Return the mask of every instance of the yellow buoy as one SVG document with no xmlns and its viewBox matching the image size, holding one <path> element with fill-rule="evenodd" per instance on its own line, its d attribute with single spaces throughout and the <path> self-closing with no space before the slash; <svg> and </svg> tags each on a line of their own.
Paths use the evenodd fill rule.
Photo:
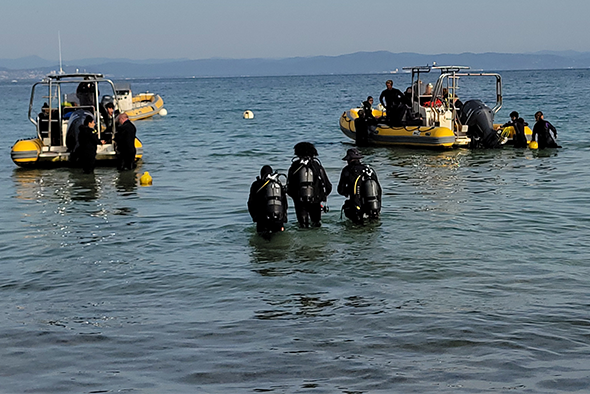
<svg viewBox="0 0 590 394">
<path fill-rule="evenodd" d="M 149 172 L 146 171 L 140 178 L 140 183 L 143 187 L 144 186 L 152 185 L 152 178 L 149 173 Z"/>
<path fill-rule="evenodd" d="M 538 149 L 538 143 L 535 141 L 531 141 L 529 144 L 529 148 L 535 150 L 533 149 Z"/>
<path fill-rule="evenodd" d="M 252 111 L 250 110 L 246 110 L 245 112 L 244 110 L 243 117 L 245 119 L 253 119 L 254 117 L 254 115 Z"/>
</svg>

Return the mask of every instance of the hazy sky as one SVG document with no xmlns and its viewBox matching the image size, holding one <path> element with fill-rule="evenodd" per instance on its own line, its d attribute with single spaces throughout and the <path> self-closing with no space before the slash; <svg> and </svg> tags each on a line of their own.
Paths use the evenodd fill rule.
<svg viewBox="0 0 590 394">
<path fill-rule="evenodd" d="M 63 61 L 98 57 L 138 59 L 171 58 L 201 59 L 214 57 L 231 58 L 279 58 L 299 56 L 336 55 L 365 51 L 414 52 L 428 54 L 472 52 L 533 52 L 541 50 L 567 50 L 590 51 L 590 0 L 413 0 L 409 1 L 383 0 L 360 1 L 346 0 L 110 0 L 91 1 L 81 0 L 3 0 L 0 15 L 0 58 L 11 59 L 33 55 L 52 60 L 58 60 L 58 30 L 61 35 Z"/>
</svg>

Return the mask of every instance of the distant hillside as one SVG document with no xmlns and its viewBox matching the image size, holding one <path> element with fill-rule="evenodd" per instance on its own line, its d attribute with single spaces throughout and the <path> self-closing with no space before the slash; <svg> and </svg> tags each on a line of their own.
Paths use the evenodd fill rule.
<svg viewBox="0 0 590 394">
<path fill-rule="evenodd" d="M 297 57 L 282 59 L 255 58 L 251 59 L 156 60 L 102 59 L 87 59 L 65 62 L 64 70 L 69 72 L 82 71 L 102 73 L 114 78 L 150 78 L 183 77 L 306 75 L 378 73 L 387 73 L 408 66 L 431 64 L 448 65 L 466 65 L 473 69 L 496 70 L 590 68 L 590 53 L 569 51 L 557 52 L 541 52 L 530 54 L 484 53 L 472 53 L 427 55 L 415 53 L 393 53 L 385 51 L 377 52 L 360 52 L 338 56 Z M 38 78 L 60 67 L 38 57 L 29 57 L 15 60 L 0 60 L 0 79 L 13 79 Z"/>
</svg>

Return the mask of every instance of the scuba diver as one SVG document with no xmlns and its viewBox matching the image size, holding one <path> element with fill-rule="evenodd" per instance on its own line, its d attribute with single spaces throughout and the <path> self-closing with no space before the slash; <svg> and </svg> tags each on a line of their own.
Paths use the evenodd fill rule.
<svg viewBox="0 0 590 394">
<path fill-rule="evenodd" d="M 118 170 L 131 170 L 135 168 L 136 148 L 135 149 L 136 127 L 129 119 L 128 115 L 124 111 L 116 118 L 117 124 L 116 132 L 114 136 L 115 145 L 118 161 Z"/>
<path fill-rule="evenodd" d="M 512 126 L 514 129 L 514 133 L 513 142 L 515 148 L 525 148 L 529 145 L 525 133 L 525 126 L 529 126 L 523 119 L 519 117 L 519 113 L 515 111 L 510 113 L 511 120 L 500 127 L 503 129 Z"/>
<path fill-rule="evenodd" d="M 373 114 L 373 109 L 372 107 L 374 100 L 372 96 L 368 96 L 366 101 L 362 101 L 362 108 L 364 112 L 364 117 L 368 124 L 368 125 L 373 126 L 377 125 L 377 121 Z"/>
<path fill-rule="evenodd" d="M 381 198 L 382 192 L 376 172 L 365 164 L 361 163 L 362 155 L 356 148 L 352 148 L 347 151 L 346 156 L 341 160 L 345 160 L 349 163 L 343 168 L 338 186 L 338 194 L 350 198 L 344 202 L 343 209 L 345 216 L 357 224 L 363 224 L 365 219 L 374 219 L 378 218 L 381 207 Z"/>
<path fill-rule="evenodd" d="M 368 96 L 367 100 L 362 102 L 362 109 L 358 109 L 358 118 L 354 120 L 355 130 L 355 140 L 357 146 L 369 146 L 369 134 L 376 134 L 376 129 L 378 122 L 374 116 L 372 107 L 374 100 L 372 96 Z"/>
<path fill-rule="evenodd" d="M 79 127 L 78 143 L 75 154 L 85 174 L 92 173 L 95 167 L 97 146 L 105 143 L 105 140 L 99 140 L 98 136 L 94 129 L 96 125 L 94 118 L 89 114 L 85 119 L 83 125 Z"/>
<path fill-rule="evenodd" d="M 533 129 L 532 134 L 532 141 L 537 141 L 539 149 L 548 148 L 562 148 L 556 143 L 557 137 L 557 131 L 555 127 L 549 122 L 544 120 L 543 113 L 539 111 L 535 113 L 535 118 L 536 122 Z"/>
<path fill-rule="evenodd" d="M 355 139 L 356 145 L 360 147 L 369 145 L 369 139 L 368 141 L 369 133 L 369 126 L 367 120 L 365 116 L 365 111 L 362 109 L 358 109 L 358 118 L 354 119 L 355 133 Z"/>
<path fill-rule="evenodd" d="M 379 98 L 380 103 L 386 108 L 386 123 L 391 126 L 397 127 L 402 125 L 402 120 L 407 109 L 406 105 L 410 106 L 411 104 L 400 90 L 393 88 L 393 80 L 386 80 L 386 89 L 383 90 Z"/>
<path fill-rule="evenodd" d="M 253 221 L 257 223 L 257 229 L 258 233 L 263 235 L 267 234 L 269 235 L 275 232 L 282 232 L 287 221 L 287 201 L 285 188 L 278 179 L 280 175 L 274 172 L 270 165 L 266 165 L 261 168 L 260 175 L 251 185 L 248 203 L 248 209 Z"/>
<path fill-rule="evenodd" d="M 66 146 L 69 153 L 69 160 L 71 163 L 75 163 L 78 161 L 77 150 L 79 145 L 79 141 L 78 141 L 80 129 L 83 125 L 88 116 L 94 116 L 90 111 L 83 109 L 78 109 L 73 112 L 69 118 L 68 124 L 66 132 Z"/>
<path fill-rule="evenodd" d="M 308 142 L 300 142 L 294 146 L 294 152 L 297 157 L 293 159 L 292 164 L 288 171 L 287 190 L 288 195 L 293 199 L 297 217 L 300 227 L 305 228 L 310 226 L 317 227 L 321 227 L 321 220 L 322 202 L 325 202 L 332 189 L 332 186 L 323 167 L 317 157 L 318 153 L 314 145 Z"/>
</svg>

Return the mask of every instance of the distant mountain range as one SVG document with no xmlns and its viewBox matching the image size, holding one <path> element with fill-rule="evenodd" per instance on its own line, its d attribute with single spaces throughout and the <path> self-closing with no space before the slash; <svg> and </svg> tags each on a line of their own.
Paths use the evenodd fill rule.
<svg viewBox="0 0 590 394">
<path fill-rule="evenodd" d="M 385 50 L 375 52 L 359 52 L 337 56 L 298 57 L 279 59 L 262 58 L 240 59 L 213 58 L 200 60 L 178 59 L 156 59 L 140 60 L 97 58 L 64 62 L 63 69 L 67 72 L 85 71 L 101 73 L 113 78 L 156 78 L 179 77 L 256 76 L 303 75 L 386 73 L 401 71 L 403 67 L 429 64 L 469 66 L 473 69 L 482 69 L 487 71 L 500 70 L 590 68 L 590 52 L 562 51 L 546 51 L 524 54 L 494 53 L 472 53 L 427 55 L 415 53 L 392 53 Z M 16 59 L 0 59 L 0 80 L 9 80 L 38 79 L 50 72 L 60 69 L 58 63 L 35 56 Z"/>
</svg>

